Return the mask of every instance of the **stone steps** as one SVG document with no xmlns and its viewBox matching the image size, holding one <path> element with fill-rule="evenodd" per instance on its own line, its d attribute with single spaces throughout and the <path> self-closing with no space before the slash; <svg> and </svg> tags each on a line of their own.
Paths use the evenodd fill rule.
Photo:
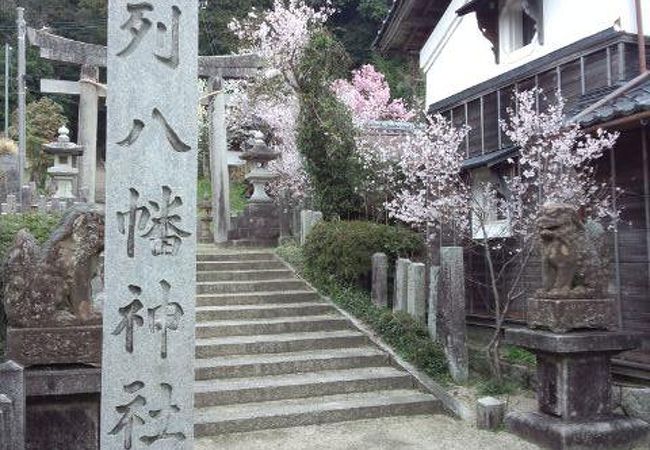
<svg viewBox="0 0 650 450">
<path fill-rule="evenodd" d="M 236 336 L 200 339 L 196 339 L 196 358 L 202 358 L 240 354 L 280 353 L 316 349 L 325 349 L 368 345 L 368 339 L 363 333 L 351 330 L 342 330 L 340 331 L 327 331 L 292 333 L 286 333 L 271 335 Z"/>
<path fill-rule="evenodd" d="M 237 252 L 201 246 L 197 260 L 197 279 L 195 391 L 195 432 L 197 436 L 350 420 L 393 415 L 441 413 L 441 403 L 433 395 L 419 391 L 414 378 L 404 370 L 391 364 L 391 358 L 376 346 L 329 302 L 320 297 L 307 283 L 300 279 L 272 252 L 260 250 Z"/>
<path fill-rule="evenodd" d="M 258 270 L 281 269 L 286 269 L 286 266 L 280 261 L 276 259 L 267 259 L 269 260 L 246 261 L 237 260 L 229 261 L 197 261 L 197 271 L 223 271 L 246 270 Z"/>
<path fill-rule="evenodd" d="M 241 281 L 258 281 L 280 279 L 286 279 L 293 276 L 293 272 L 286 268 L 282 269 L 245 269 L 235 270 L 207 271 L 199 271 L 197 274 L 197 282 Z"/>
<path fill-rule="evenodd" d="M 197 282 L 197 294 L 208 294 L 252 292 L 272 292 L 301 289 L 305 287 L 304 281 L 293 279 L 281 279 L 257 281 L 232 281 L 210 282 Z"/>
<path fill-rule="evenodd" d="M 252 355 L 239 355 L 223 356 L 216 358 L 205 358 L 196 360 L 196 380 L 203 380 L 217 378 L 222 379 L 277 375 L 288 373 L 300 373 L 304 372 L 380 366 L 388 364 L 389 360 L 387 355 L 374 347 L 360 347 L 299 351 L 284 353 Z"/>
<path fill-rule="evenodd" d="M 205 294 L 197 295 L 197 306 L 216 306 L 239 305 L 273 304 L 282 303 L 297 303 L 320 302 L 321 298 L 317 293 L 311 290 L 297 290 L 293 291 L 273 292 L 238 293 L 230 294 Z"/>
<path fill-rule="evenodd" d="M 433 414 L 442 412 L 441 402 L 432 395 L 412 390 L 389 390 L 372 392 L 303 398 L 299 399 L 208 407 L 195 409 L 195 434 L 199 437 L 227 433 L 328 423 L 400 415 Z"/>
<path fill-rule="evenodd" d="M 212 381 L 195 381 L 195 407 L 201 407 L 240 403 L 261 402 L 277 400 L 340 394 L 346 393 L 396 389 L 406 389 L 413 388 L 413 382 L 409 374 L 391 367 L 372 367 L 351 369 L 287 374 L 271 376 L 220 380 L 219 384 Z"/>
<path fill-rule="evenodd" d="M 320 315 L 334 312 L 335 310 L 330 304 L 320 301 L 315 302 L 307 302 L 264 304 L 240 305 L 210 306 L 202 306 L 196 308 L 196 318 L 197 322 L 212 320 L 225 320 L 251 318 L 265 318 L 282 317 L 299 316 Z"/>
<path fill-rule="evenodd" d="M 239 320 L 229 320 L 201 322 L 197 323 L 196 334 L 197 338 L 204 338 L 225 336 L 256 335 L 318 331 L 350 329 L 352 326 L 348 320 L 338 315 L 331 314 L 302 317 L 285 317 Z"/>
</svg>

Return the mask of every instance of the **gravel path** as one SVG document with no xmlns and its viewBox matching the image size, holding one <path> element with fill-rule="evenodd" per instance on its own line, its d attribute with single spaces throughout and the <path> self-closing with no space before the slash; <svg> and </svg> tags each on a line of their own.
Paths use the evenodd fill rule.
<svg viewBox="0 0 650 450">
<path fill-rule="evenodd" d="M 237 450 L 358 450 L 364 449 L 381 450 L 396 450 L 400 449 L 419 450 L 511 450 L 537 450 L 538 446 L 528 443 L 506 432 L 491 432 L 478 430 L 467 423 L 442 415 L 425 416 L 395 417 L 322 425 L 310 426 L 224 435 L 213 438 L 197 440 L 194 447 L 198 450 L 218 449 Z"/>
</svg>

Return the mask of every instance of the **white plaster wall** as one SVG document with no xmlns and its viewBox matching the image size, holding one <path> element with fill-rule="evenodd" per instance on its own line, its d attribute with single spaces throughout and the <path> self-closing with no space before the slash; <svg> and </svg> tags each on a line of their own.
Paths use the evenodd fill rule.
<svg viewBox="0 0 650 450">
<path fill-rule="evenodd" d="M 636 33 L 636 19 L 633 0 L 544 0 L 544 45 L 532 44 L 522 49 L 500 64 L 496 64 L 490 43 L 483 37 L 478 28 L 474 13 L 459 18 L 454 12 L 468 1 L 466 0 L 453 0 L 420 53 L 420 64 L 426 76 L 426 105 L 436 102 L 572 43 L 603 30 L 614 27 L 632 33 Z M 650 33 L 650 0 L 642 0 L 645 35 Z"/>
</svg>

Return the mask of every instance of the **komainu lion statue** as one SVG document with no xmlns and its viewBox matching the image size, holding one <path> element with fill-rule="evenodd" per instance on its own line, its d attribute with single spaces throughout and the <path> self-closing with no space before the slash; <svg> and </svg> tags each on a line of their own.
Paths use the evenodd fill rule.
<svg viewBox="0 0 650 450">
<path fill-rule="evenodd" d="M 91 303 L 91 281 L 98 267 L 99 257 L 104 247 L 104 215 L 88 206 L 76 206 L 66 212 L 55 230 L 47 242 L 40 246 L 28 231 L 23 229 L 17 233 L 13 246 L 8 254 L 5 265 L 4 299 L 5 309 L 9 325 L 18 328 L 51 326 L 55 327 L 99 323 L 101 317 L 93 311 Z"/>
<path fill-rule="evenodd" d="M 537 225 L 542 257 L 544 288 L 538 292 L 538 297 L 553 298 L 602 298 L 606 292 L 609 279 L 605 234 L 602 226 L 592 221 L 583 222 L 576 208 L 568 204 L 550 203 L 543 206 Z"/>
</svg>

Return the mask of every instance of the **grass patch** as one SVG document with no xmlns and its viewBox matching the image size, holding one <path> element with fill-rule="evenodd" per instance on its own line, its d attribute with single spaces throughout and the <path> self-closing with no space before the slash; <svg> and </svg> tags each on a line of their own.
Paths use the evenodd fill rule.
<svg viewBox="0 0 650 450">
<path fill-rule="evenodd" d="M 479 396 L 490 396 L 513 395 L 517 393 L 520 388 L 519 384 L 511 380 L 504 379 L 501 383 L 494 379 L 480 380 L 476 385 L 476 391 Z"/>
<path fill-rule="evenodd" d="M 242 182 L 231 182 L 230 187 L 230 208 L 232 214 L 238 214 L 244 211 L 248 201 L 245 195 L 246 191 L 246 184 Z M 197 202 L 201 202 L 212 197 L 212 192 L 211 181 L 207 178 L 199 178 L 197 184 Z"/>
<path fill-rule="evenodd" d="M 332 301 L 363 322 L 371 328 L 402 357 L 419 368 L 428 375 L 436 380 L 446 384 L 450 381 L 450 377 L 445 355 L 440 345 L 431 339 L 425 328 L 405 313 L 393 313 L 390 309 L 379 308 L 372 304 L 369 294 L 356 286 L 346 286 L 337 281 L 331 276 L 314 273 L 306 269 L 302 249 L 293 242 L 286 242 L 277 249 L 278 255 L 291 265 L 322 294 L 328 296 Z"/>
<path fill-rule="evenodd" d="M 502 359 L 512 364 L 517 364 L 532 367 L 536 366 L 536 358 L 534 354 L 522 348 L 514 346 L 506 346 L 503 350 L 502 355 Z"/>
<path fill-rule="evenodd" d="M 242 213 L 246 207 L 248 201 L 245 195 L 246 193 L 246 184 L 243 182 L 232 182 L 230 188 L 230 201 L 231 213 L 238 214 Z"/>
</svg>

